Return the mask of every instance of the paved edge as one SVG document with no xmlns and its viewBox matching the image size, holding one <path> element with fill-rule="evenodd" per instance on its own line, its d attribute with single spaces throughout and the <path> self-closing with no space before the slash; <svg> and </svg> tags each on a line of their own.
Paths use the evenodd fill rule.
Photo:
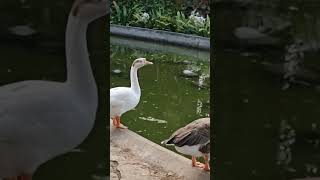
<svg viewBox="0 0 320 180">
<path fill-rule="evenodd" d="M 131 151 L 142 159 L 144 159 L 146 163 L 149 163 L 153 165 L 159 166 L 169 171 L 176 173 L 180 177 L 186 180 L 210 180 L 210 173 L 204 171 L 200 169 L 191 167 L 191 159 L 188 159 L 159 145 L 154 143 L 147 139 L 127 129 L 116 129 L 111 126 L 110 131 L 110 142 L 115 144 L 121 148 L 126 149 L 130 149 Z"/>
<path fill-rule="evenodd" d="M 110 42 L 112 45 L 116 45 L 125 46 L 129 48 L 136 49 L 140 49 L 150 51 L 159 52 L 173 53 L 181 55 L 186 56 L 194 57 L 201 61 L 204 60 L 202 61 L 210 60 L 210 53 L 209 51 L 192 48 L 182 47 L 184 46 L 178 46 L 170 44 L 165 44 L 155 43 L 150 41 L 146 41 L 125 37 L 115 36 L 111 36 L 110 38 Z"/>
<path fill-rule="evenodd" d="M 186 34 L 172 32 L 159 30 L 150 29 L 137 27 L 125 26 L 111 24 L 110 27 L 110 34 L 115 36 L 119 36 L 132 38 L 135 39 L 151 41 L 156 42 L 165 43 L 182 46 L 190 48 L 195 48 L 203 50 L 210 51 L 210 38 Z"/>
</svg>

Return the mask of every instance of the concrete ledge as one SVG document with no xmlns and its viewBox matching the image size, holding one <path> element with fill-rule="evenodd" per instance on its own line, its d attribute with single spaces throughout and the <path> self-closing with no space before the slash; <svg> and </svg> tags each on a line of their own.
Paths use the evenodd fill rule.
<svg viewBox="0 0 320 180">
<path fill-rule="evenodd" d="M 164 179 L 203 180 L 210 180 L 210 173 L 204 171 L 200 169 L 191 167 L 191 159 L 188 159 L 178 154 L 156 144 L 127 129 L 127 130 L 120 129 L 116 129 L 110 126 L 110 143 L 114 146 L 118 148 L 123 152 L 121 153 L 130 152 L 144 163 L 159 167 L 170 174 L 176 178 L 166 178 Z M 140 174 L 133 166 L 132 173 Z M 111 163 L 113 163 L 114 156 L 111 150 Z M 136 179 L 141 180 L 145 178 L 140 177 Z M 121 155 L 125 157 L 125 154 Z M 151 177 L 146 179 L 152 179 Z M 129 179 L 134 179 L 133 177 Z"/>
<path fill-rule="evenodd" d="M 144 41 L 125 37 L 115 36 L 111 36 L 110 39 L 110 43 L 113 45 L 119 45 L 128 47 L 128 48 L 145 50 L 150 51 L 162 52 L 179 54 L 180 55 L 194 57 L 200 60 L 206 61 L 210 60 L 210 52 L 193 48 L 190 48 L 168 44 L 162 44 L 156 43 L 149 41 Z"/>
<path fill-rule="evenodd" d="M 210 40 L 211 39 L 199 36 L 170 32 L 168 31 L 156 30 L 144 28 L 125 26 L 111 24 L 110 27 L 110 34 L 115 36 L 128 37 L 130 38 L 143 40 L 156 42 L 165 43 L 192 48 L 202 49 L 203 50 L 210 51 Z"/>
</svg>

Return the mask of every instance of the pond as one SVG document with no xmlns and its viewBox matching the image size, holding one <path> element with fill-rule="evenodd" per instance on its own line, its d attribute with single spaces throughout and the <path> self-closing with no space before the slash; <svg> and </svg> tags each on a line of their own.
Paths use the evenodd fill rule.
<svg viewBox="0 0 320 180">
<path fill-rule="evenodd" d="M 319 150 L 320 134 L 319 123 L 320 105 L 319 92 L 317 86 L 292 85 L 286 90 L 281 89 L 284 83 L 280 77 L 264 70 L 264 61 L 278 63 L 281 61 L 279 54 L 275 55 L 265 51 L 247 52 L 236 50 L 221 49 L 216 51 L 216 57 L 217 59 L 215 71 L 216 75 L 214 101 L 215 107 L 214 112 L 215 116 L 214 127 L 216 139 L 214 146 L 214 150 L 216 159 L 214 166 L 216 179 L 233 180 L 233 179 L 260 180 L 268 180 L 272 179 L 283 180 L 308 177 L 319 177 L 320 157 Z M 318 62 L 320 55 L 316 53 L 307 53 L 304 60 L 308 64 L 320 67 Z"/>
<path fill-rule="evenodd" d="M 210 94 L 209 89 L 210 84 L 209 77 L 209 58 L 202 58 L 207 56 L 201 56 L 194 57 L 175 53 L 174 49 L 166 47 L 166 51 L 159 51 L 160 47 L 151 50 L 155 43 L 149 46 L 145 45 L 139 47 L 150 47 L 150 50 L 138 48 L 137 44 L 133 41 L 125 41 L 124 45 L 111 45 L 111 69 L 110 71 L 111 83 L 110 87 L 125 86 L 130 86 L 130 81 L 129 72 L 133 60 L 139 57 L 144 57 L 154 63 L 152 66 L 145 66 L 139 70 L 138 75 L 142 93 L 140 101 L 137 107 L 133 110 L 122 115 L 122 122 L 131 130 L 158 144 L 162 141 L 170 136 L 174 131 L 198 118 L 209 116 L 209 98 Z M 175 52 L 183 52 L 188 55 L 189 51 L 177 51 Z"/>
<path fill-rule="evenodd" d="M 93 53 L 91 59 L 100 95 L 99 106 L 95 126 L 85 141 L 78 147 L 69 153 L 62 155 L 51 160 L 42 165 L 36 172 L 33 180 L 39 180 L 43 179 L 50 180 L 66 180 L 71 179 L 94 180 L 105 179 L 107 163 L 104 161 L 107 157 L 107 148 L 104 146 L 107 140 L 106 129 L 106 117 L 107 111 L 106 96 L 101 95 L 107 91 L 107 78 L 104 73 L 107 72 L 107 66 L 104 53 L 98 51 Z M 0 67 L 1 85 L 26 80 L 41 80 L 64 81 L 66 77 L 65 58 L 65 54 L 63 49 L 52 52 L 52 49 L 34 48 L 26 48 L 19 45 L 2 45 L 1 43 L 0 48 L 2 58 Z"/>
<path fill-rule="evenodd" d="M 216 4 L 216 14 L 219 14 L 214 24 L 216 45 L 221 47 L 215 49 L 217 61 L 215 65 L 214 104 L 215 121 L 213 121 L 216 139 L 214 146 L 214 154 L 216 158 L 214 172 L 217 179 L 231 180 L 236 179 L 257 180 L 268 180 L 272 179 L 283 180 L 310 177 L 319 177 L 320 156 L 318 144 L 320 140 L 319 121 L 320 108 L 319 91 L 319 51 L 319 13 L 318 8 L 320 3 L 316 1 L 301 1 L 297 0 L 285 1 L 271 1 L 263 0 L 257 1 L 230 1 Z M 289 46 L 297 40 L 301 40 L 306 51 L 301 67 L 307 70 L 315 71 L 317 75 L 317 82 L 307 82 L 312 85 L 293 84 L 287 88 L 281 74 L 274 74 L 276 65 L 281 68 L 284 61 L 284 57 L 288 57 L 284 46 Z M 261 35 L 252 41 L 253 31 Z M 251 36 L 245 37 L 247 31 Z"/>
</svg>

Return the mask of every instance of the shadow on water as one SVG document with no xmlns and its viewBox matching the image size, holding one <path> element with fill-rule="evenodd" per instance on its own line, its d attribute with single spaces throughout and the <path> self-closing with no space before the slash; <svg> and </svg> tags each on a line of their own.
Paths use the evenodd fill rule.
<svg viewBox="0 0 320 180">
<path fill-rule="evenodd" d="M 209 59 L 199 59 L 194 57 L 159 51 L 145 50 L 128 48 L 127 46 L 111 45 L 111 87 L 124 86 L 130 86 L 130 81 L 129 74 L 131 65 L 134 59 L 140 57 L 144 57 L 154 63 L 152 66 L 147 66 L 140 69 L 138 73 L 142 94 L 139 104 L 135 109 L 126 113 L 121 117 L 124 124 L 137 133 L 158 144 L 162 141 L 170 136 L 174 131 L 183 126 L 198 118 L 209 116 L 209 88 L 210 84 L 209 77 Z"/>
<path fill-rule="evenodd" d="M 317 8 L 320 4 L 315 1 L 278 1 L 247 1 L 247 3 L 232 3 L 224 1 L 216 4 L 217 18 L 215 24 L 217 44 L 220 48 L 215 50 L 216 54 L 214 94 L 215 102 L 215 116 L 214 127 L 216 138 L 214 149 L 216 160 L 214 166 L 216 179 L 232 180 L 236 179 L 257 180 L 266 180 L 275 179 L 289 180 L 297 178 L 314 177 L 320 177 L 319 164 L 320 160 L 319 145 L 320 140 L 319 119 L 320 112 L 319 87 L 319 42 L 319 12 Z M 285 47 L 290 45 L 298 39 L 304 42 L 304 54 L 299 68 L 303 69 L 299 75 L 294 75 L 297 79 L 301 78 L 303 83 L 292 83 L 289 87 L 283 88 L 285 83 L 284 62 L 288 54 Z M 305 78 L 309 72 L 314 72 L 316 78 Z M 239 18 L 228 23 L 221 22 L 235 17 L 235 15 Z M 251 35 L 257 35 L 252 40 Z"/>
</svg>

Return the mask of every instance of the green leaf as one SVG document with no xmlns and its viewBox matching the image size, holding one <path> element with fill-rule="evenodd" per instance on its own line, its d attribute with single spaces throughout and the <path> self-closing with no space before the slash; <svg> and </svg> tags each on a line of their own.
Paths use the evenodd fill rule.
<svg viewBox="0 0 320 180">
<path fill-rule="evenodd" d="M 123 6 L 123 18 L 124 16 L 125 20 L 128 20 L 127 16 L 128 18 L 127 14 L 128 16 L 127 11 L 127 10 L 125 6 Z"/>
</svg>

